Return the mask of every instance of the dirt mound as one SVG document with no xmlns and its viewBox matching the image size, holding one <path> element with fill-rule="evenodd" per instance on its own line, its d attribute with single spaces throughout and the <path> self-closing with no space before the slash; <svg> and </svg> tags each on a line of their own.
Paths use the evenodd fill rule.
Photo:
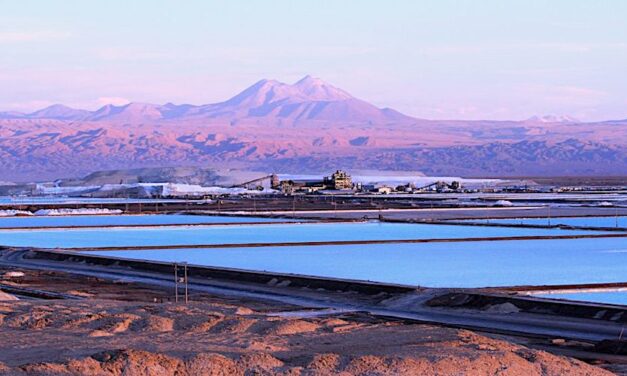
<svg viewBox="0 0 627 376">
<path fill-rule="evenodd" d="M 223 317 L 211 315 L 207 315 L 209 316 L 204 316 L 196 318 L 196 320 L 184 320 L 189 324 L 181 324 L 183 329 L 187 328 L 191 332 L 197 333 L 206 332 L 210 330 L 215 326 L 220 323 L 223 319 Z"/>
<path fill-rule="evenodd" d="M 17 315 L 9 315 L 6 320 L 6 325 L 13 328 L 26 329 L 42 329 L 48 327 L 53 321 L 51 313 L 39 310 Z"/>
<path fill-rule="evenodd" d="M 211 333 L 220 334 L 239 334 L 246 333 L 250 327 L 258 321 L 256 319 L 252 319 L 235 316 L 221 321 L 211 328 L 210 331 Z"/>
<path fill-rule="evenodd" d="M 100 354 L 93 359 L 100 361 L 102 370 L 112 375 L 146 375 L 157 376 L 176 375 L 183 374 L 186 370 L 185 364 L 179 359 L 161 354 L 157 354 L 144 351 L 128 350 L 122 350 L 113 352 Z"/>
<path fill-rule="evenodd" d="M 252 374 L 258 373 L 262 375 L 264 371 L 268 372 L 279 369 L 284 366 L 284 363 L 280 360 L 267 353 L 258 352 L 256 353 L 244 354 L 238 359 L 237 364 L 240 368 L 248 371 L 252 371 Z"/>
<path fill-rule="evenodd" d="M 121 302 L 89 299 L 81 301 L 23 302 L 0 304 L 0 362 L 0 375 L 179 375 L 242 375 L 246 374 L 277 375 L 409 375 L 422 374 L 459 375 L 463 374 L 484 375 L 608 375 L 605 371 L 578 361 L 527 348 L 467 331 L 424 325 L 380 322 L 359 316 L 343 316 L 339 318 L 287 318 L 240 310 L 231 305 L 195 302 L 186 305 Z"/>
<path fill-rule="evenodd" d="M 279 322 L 277 325 L 270 328 L 266 332 L 266 334 L 275 335 L 289 335 L 314 332 L 322 326 L 319 324 L 302 320 L 290 320 L 286 322 Z"/>
<path fill-rule="evenodd" d="M 113 334 L 128 332 L 140 332 L 147 331 L 164 332 L 173 330 L 175 320 L 156 314 L 152 314 L 144 309 L 131 309 L 132 312 L 126 312 L 125 309 L 96 306 L 92 307 L 97 313 L 87 310 L 80 306 L 62 307 L 49 306 L 42 306 L 24 313 L 10 312 L 2 315 L 7 316 L 6 325 L 19 329 L 43 329 L 47 327 L 51 327 L 69 330 L 86 329 L 93 331 L 93 335 L 98 336 L 103 332 Z"/>
<path fill-rule="evenodd" d="M 103 319 L 103 314 L 89 314 L 89 313 L 82 316 L 76 317 L 72 315 L 68 318 L 66 322 L 61 324 L 61 328 L 67 329 L 71 329 L 76 328 L 92 323 L 94 321 Z"/>
<path fill-rule="evenodd" d="M 255 313 L 254 311 L 248 308 L 244 307 L 238 307 L 235 312 L 235 314 L 240 315 L 251 315 Z"/>
<path fill-rule="evenodd" d="M 348 321 L 337 318 L 328 318 L 328 319 L 321 320 L 323 324 L 328 327 L 341 326 L 349 324 L 349 322 Z"/>
<path fill-rule="evenodd" d="M 0 312 L 5 313 L 13 312 L 14 310 L 14 305 L 15 303 L 0 302 Z"/>
<path fill-rule="evenodd" d="M 204 354 L 199 354 L 187 361 L 187 365 L 190 376 L 237 376 L 244 375 L 244 371 L 240 368 L 238 366 L 235 361 L 225 356 L 219 354 L 203 353 Z"/>
<path fill-rule="evenodd" d="M 324 354 L 318 354 L 313 357 L 312 361 L 307 364 L 307 369 L 316 372 L 323 374 L 331 374 L 337 371 L 340 367 L 341 357 L 337 354 L 329 353 Z"/>
<path fill-rule="evenodd" d="M 375 356 L 367 355 L 369 356 L 363 356 L 352 359 L 346 366 L 343 371 L 351 375 L 360 375 L 371 374 L 376 375 L 399 374 L 393 370 L 385 364 L 385 360 L 379 357 Z M 420 371 L 416 374 L 422 374 Z"/>
<path fill-rule="evenodd" d="M 219 354 L 207 353 L 199 354 L 185 361 L 176 357 L 151 352 L 127 349 L 98 353 L 86 358 L 71 360 L 65 363 L 46 363 L 28 364 L 18 368 L 10 368 L 0 363 L 0 375 L 4 376 L 13 375 L 74 375 L 139 376 L 145 375 L 156 376 L 227 376 L 251 374 L 276 374 L 276 371 L 283 371 L 284 363 L 268 354 L 264 353 L 255 353 L 242 356 L 236 361 Z"/>
<path fill-rule="evenodd" d="M 0 375 L 75 375 L 118 376 L 124 375 L 131 376 L 149 375 L 159 376 L 188 375 L 185 363 L 179 359 L 161 354 L 157 354 L 143 351 L 131 350 L 116 350 L 96 354 L 91 357 L 72 360 L 66 363 L 48 363 L 28 364 L 21 367 L 7 370 L 3 373 L 0 367 Z"/>
<path fill-rule="evenodd" d="M 112 336 L 115 334 L 106 331 L 98 330 L 94 330 L 87 335 L 90 337 L 107 337 Z"/>
<path fill-rule="evenodd" d="M 82 374 L 110 376 L 134 375 L 179 376 L 214 375 L 302 375 L 477 375 L 544 376 L 573 375 L 602 376 L 610 373 L 579 362 L 557 357 L 546 353 L 529 350 L 519 354 L 512 353 L 500 354 L 484 354 L 475 357 L 455 358 L 446 357 L 434 362 L 423 358 L 367 355 L 350 357 L 345 357 L 332 353 L 316 354 L 309 363 L 302 364 L 297 360 L 295 364 L 289 364 L 265 352 L 255 352 L 242 354 L 237 360 L 215 353 L 200 353 L 186 359 L 164 354 L 128 349 L 101 352 L 88 357 L 56 363 L 51 362 L 27 364 L 16 367 L 9 367 L 0 363 L 0 375 L 73 375 Z"/>
<path fill-rule="evenodd" d="M 141 319 L 141 316 L 134 314 L 123 313 L 121 314 L 105 315 L 100 319 L 96 321 L 96 330 L 99 330 L 111 333 L 120 333 L 128 331 L 132 324 L 137 320 Z"/>
<path fill-rule="evenodd" d="M 13 295 L 6 293 L 1 290 L 0 291 L 0 301 L 15 301 L 19 300 L 18 298 Z"/>
<path fill-rule="evenodd" d="M 95 295 L 84 291 L 75 290 L 71 290 L 67 292 L 68 294 L 81 297 L 88 297 L 86 298 L 92 297 Z"/>
<path fill-rule="evenodd" d="M 139 331 L 158 332 L 168 332 L 173 330 L 174 324 L 174 320 L 170 318 L 159 316 L 153 315 L 149 315 L 143 319 L 138 324 L 134 329 Z"/>
</svg>

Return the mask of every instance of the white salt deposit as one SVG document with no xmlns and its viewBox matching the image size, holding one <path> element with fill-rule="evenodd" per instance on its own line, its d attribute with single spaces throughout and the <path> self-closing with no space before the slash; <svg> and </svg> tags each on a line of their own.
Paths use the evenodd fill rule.
<svg viewBox="0 0 627 376">
<path fill-rule="evenodd" d="M 33 215 L 40 216 L 53 216 L 76 215 L 102 215 L 121 214 L 123 210 L 115 209 L 86 208 L 72 209 L 66 209 L 63 208 L 59 209 L 41 209 L 36 211 Z"/>
<path fill-rule="evenodd" d="M 494 206 L 505 207 L 509 207 L 513 206 L 512 202 L 507 200 L 499 200 L 495 202 Z"/>
<path fill-rule="evenodd" d="M 29 211 L 19 210 L 0 210 L 0 217 L 4 217 L 23 216 L 31 216 L 34 214 Z"/>
</svg>

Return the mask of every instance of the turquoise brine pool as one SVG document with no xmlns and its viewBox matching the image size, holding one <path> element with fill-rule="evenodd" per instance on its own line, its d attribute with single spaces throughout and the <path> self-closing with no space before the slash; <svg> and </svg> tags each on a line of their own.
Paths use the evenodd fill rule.
<svg viewBox="0 0 627 376">
<path fill-rule="evenodd" d="M 601 292 L 583 292 L 565 293 L 547 294 L 533 295 L 536 296 L 554 299 L 565 299 L 569 300 L 590 302 L 610 304 L 627 305 L 627 291 L 603 291 Z"/>
<path fill-rule="evenodd" d="M 0 217 L 0 228 L 15 227 L 56 227 L 79 226 L 104 226 L 127 225 L 157 225 L 217 223 L 271 222 L 284 221 L 290 222 L 294 220 L 287 219 L 260 217 L 226 216 L 192 215 L 175 214 L 169 215 L 160 215 L 86 215 L 64 216 L 40 216 L 18 217 Z"/>
<path fill-rule="evenodd" d="M 235 268 L 282 273 L 292 273 L 316 276 L 342 278 L 434 287 L 476 287 L 624 282 L 627 277 L 627 242 L 620 238 L 601 238 L 603 239 L 531 240 L 437 243 L 324 246 L 307 246 L 230 248 L 123 251 L 96 251 L 92 253 L 108 256 L 170 262 L 186 262 L 199 265 Z"/>
<path fill-rule="evenodd" d="M 547 219 L 549 218 L 523 218 L 501 219 L 484 219 L 467 220 L 468 222 L 481 223 L 506 224 L 547 225 L 561 225 L 589 227 L 616 227 L 627 228 L 627 217 L 623 216 L 616 217 L 558 217 Z"/>
<path fill-rule="evenodd" d="M 27 246 L 48 248 L 63 247 L 149 246 L 212 244 L 275 243 L 284 242 L 341 241 L 461 238 L 480 237 L 534 236 L 539 235 L 549 236 L 560 235 L 591 234 L 596 232 L 575 230 L 520 228 L 444 225 L 412 224 L 368 222 L 359 223 L 309 223 L 274 225 L 251 225 L 199 227 L 114 228 L 90 229 L 70 229 L 0 230 L 0 245 L 11 246 Z"/>
</svg>

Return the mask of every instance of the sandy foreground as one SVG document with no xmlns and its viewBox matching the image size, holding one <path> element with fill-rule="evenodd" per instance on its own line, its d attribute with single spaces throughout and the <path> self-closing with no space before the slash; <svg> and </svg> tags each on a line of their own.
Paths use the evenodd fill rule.
<svg viewBox="0 0 627 376">
<path fill-rule="evenodd" d="M 25 271 L 27 275 L 21 281 L 2 281 L 17 286 L 61 291 L 84 299 L 0 301 L 0 375 L 323 375 L 610 375 L 609 371 L 577 360 L 527 348 L 501 339 L 491 338 L 468 331 L 427 325 L 388 321 L 360 314 L 308 318 L 276 316 L 302 309 L 279 304 L 228 299 L 204 295 L 192 295 L 190 304 L 169 302 L 172 292 L 135 284 L 107 281 L 58 273 Z"/>
</svg>

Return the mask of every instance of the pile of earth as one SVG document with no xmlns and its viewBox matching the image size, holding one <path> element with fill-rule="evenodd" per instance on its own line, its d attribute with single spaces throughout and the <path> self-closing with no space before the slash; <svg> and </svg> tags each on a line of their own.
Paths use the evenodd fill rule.
<svg viewBox="0 0 627 376">
<path fill-rule="evenodd" d="M 131 302 L 91 299 L 76 301 L 22 301 L 0 302 L 0 375 L 246 375 L 432 375 L 610 375 L 607 371 L 573 359 L 558 356 L 466 331 L 427 325 L 384 321 L 365 315 L 347 315 L 339 317 L 298 318 L 279 315 L 270 309 L 215 302 L 195 302 L 188 304 Z"/>
</svg>

